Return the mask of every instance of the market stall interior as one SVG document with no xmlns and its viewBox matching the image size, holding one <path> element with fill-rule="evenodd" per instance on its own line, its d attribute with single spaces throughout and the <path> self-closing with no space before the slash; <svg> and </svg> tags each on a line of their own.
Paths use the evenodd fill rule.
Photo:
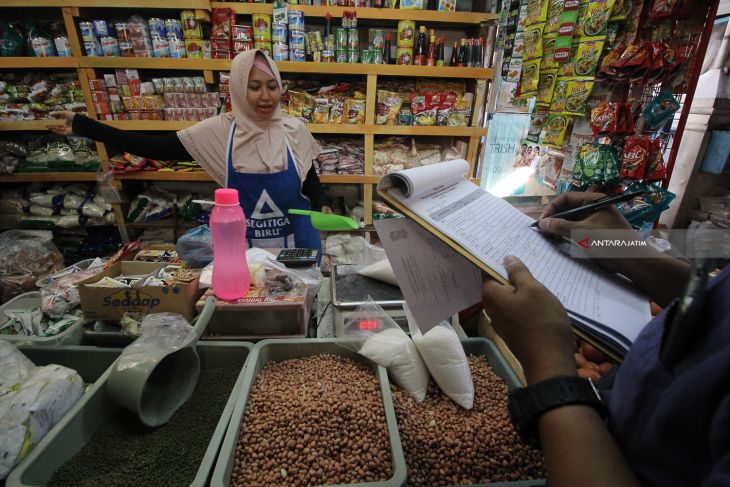
<svg viewBox="0 0 730 487">
<path fill-rule="evenodd" d="M 253 3 L 200 0 L 112 0 L 104 6 L 88 0 L 5 0 L 0 8 L 0 370 L 0 481 L 5 485 L 345 485 L 392 486 L 485 485 L 524 487 L 560 483 L 553 437 L 536 437 L 539 418 L 570 410 L 624 417 L 616 408 L 635 375 L 636 355 L 665 319 L 674 337 L 725 289 L 730 192 L 702 200 L 713 219 L 682 234 L 699 245 L 687 247 L 656 223 L 675 198 L 669 187 L 708 43 L 719 4 L 646 0 L 297 0 Z M 251 109 L 246 130 L 285 135 L 284 171 L 268 167 L 280 145 L 257 142 L 242 150 L 267 167 L 259 174 L 225 151 L 185 137 L 186 130 L 228 120 L 227 146 L 239 147 L 241 100 Z M 627 472 L 649 485 L 666 471 L 702 482 L 704 472 L 675 472 L 677 465 L 648 465 L 632 451 L 618 449 L 633 434 L 596 423 L 587 429 L 607 451 L 606 479 L 616 479 Z M 305 225 L 315 241 L 299 247 L 277 231 Z M 607 227 L 607 239 L 629 241 L 618 257 L 594 244 Z M 564 458 L 575 476 L 586 473 L 572 448 Z M 291 177 L 300 187 L 252 183 L 271 177 Z M 144 155 L 171 147 L 185 150 L 166 161 Z M 294 194 L 300 205 L 282 205 L 278 191 Z M 681 295 L 691 306 L 666 318 Z M 712 256 L 691 254 L 712 238 Z M 225 155 L 225 174 L 210 160 Z"/>
</svg>

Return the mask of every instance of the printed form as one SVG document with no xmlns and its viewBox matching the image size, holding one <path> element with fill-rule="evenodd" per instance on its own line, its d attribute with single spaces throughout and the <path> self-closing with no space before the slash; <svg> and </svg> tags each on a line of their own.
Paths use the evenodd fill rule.
<svg viewBox="0 0 730 487">
<path fill-rule="evenodd" d="M 507 275 L 502 263 L 504 256 L 515 255 L 523 261 L 537 280 L 558 297 L 568 310 L 589 322 L 603 323 L 633 342 L 650 317 L 648 300 L 627 282 L 602 271 L 589 261 L 574 259 L 564 254 L 544 236 L 529 227 L 533 220 L 503 200 L 490 194 L 463 178 L 465 161 L 450 161 L 436 166 L 452 166 L 455 177 L 443 178 L 443 167 L 437 184 L 432 178 L 430 187 L 418 187 L 408 198 L 395 189 L 388 190 L 391 195 L 503 277 Z M 407 177 L 408 171 L 399 172 L 402 177 Z M 420 177 L 422 183 L 427 178 Z M 431 166 L 416 169 L 426 169 Z"/>
</svg>

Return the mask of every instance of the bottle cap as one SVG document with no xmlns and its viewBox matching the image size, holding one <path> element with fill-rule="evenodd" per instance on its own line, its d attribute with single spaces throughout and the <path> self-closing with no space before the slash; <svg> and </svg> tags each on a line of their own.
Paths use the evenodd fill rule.
<svg viewBox="0 0 730 487">
<path fill-rule="evenodd" d="M 238 205 L 239 203 L 238 191 L 236 189 L 226 188 L 221 189 L 215 189 L 215 205 Z"/>
<path fill-rule="evenodd" d="M 391 39 L 391 35 L 390 33 L 386 33 L 385 40 L 390 41 Z"/>
<path fill-rule="evenodd" d="M 441 43 L 441 44 L 445 43 L 445 38 L 444 36 L 440 36 L 439 39 L 439 43 Z"/>
</svg>

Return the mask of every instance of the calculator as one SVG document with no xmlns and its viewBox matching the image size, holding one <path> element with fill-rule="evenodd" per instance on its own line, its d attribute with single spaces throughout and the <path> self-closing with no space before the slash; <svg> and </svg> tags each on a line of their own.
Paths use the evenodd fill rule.
<svg viewBox="0 0 730 487">
<path fill-rule="evenodd" d="M 280 250 L 276 260 L 288 267 L 303 267 L 316 265 L 319 252 L 317 249 L 301 248 L 288 248 Z"/>
</svg>

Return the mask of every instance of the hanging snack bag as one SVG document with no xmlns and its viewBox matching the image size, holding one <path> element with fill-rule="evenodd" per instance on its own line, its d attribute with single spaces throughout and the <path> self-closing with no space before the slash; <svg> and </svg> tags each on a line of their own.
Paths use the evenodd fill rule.
<svg viewBox="0 0 730 487">
<path fill-rule="evenodd" d="M 647 106 L 643 112 L 643 116 L 645 123 L 652 127 L 659 127 L 671 119 L 680 106 L 679 102 L 675 99 L 670 89 L 663 89 Z"/>
<path fill-rule="evenodd" d="M 648 136 L 626 136 L 624 149 L 620 173 L 621 178 L 628 178 L 639 179 L 643 178 L 649 157 L 649 148 L 650 142 Z"/>
<path fill-rule="evenodd" d="M 536 105 L 545 106 L 549 106 L 552 100 L 557 77 L 556 71 L 554 70 L 549 71 L 541 70 L 537 88 L 536 99 Z"/>
<path fill-rule="evenodd" d="M 534 96 L 537 92 L 538 88 L 541 59 L 532 59 L 534 60 L 528 61 L 523 64 L 522 75 L 520 83 L 520 97 L 527 98 Z"/>
<path fill-rule="evenodd" d="M 543 33 L 544 35 L 557 34 L 560 23 L 560 17 L 563 11 L 565 0 L 548 0 L 547 4 L 546 21 Z"/>
<path fill-rule="evenodd" d="M 543 54 L 542 43 L 542 31 L 544 27 L 544 23 L 540 23 L 531 26 L 525 29 L 524 38 L 524 48 L 523 59 L 530 59 L 541 58 Z"/>
<path fill-rule="evenodd" d="M 565 0 L 562 13 L 560 14 L 558 31 L 555 46 L 555 62 L 560 63 L 567 62 L 570 57 L 570 53 L 573 37 L 576 30 L 578 20 L 582 18 L 582 14 L 585 12 L 586 4 L 581 4 L 580 0 Z"/>
<path fill-rule="evenodd" d="M 541 66 L 541 69 L 546 70 L 552 70 L 557 68 L 560 66 L 555 60 L 555 51 L 556 37 L 553 35 L 549 36 L 543 36 L 543 54 Z"/>
<path fill-rule="evenodd" d="M 550 114 L 547 119 L 544 126 L 544 131 L 545 133 L 543 137 L 542 143 L 553 146 L 560 147 L 562 146 L 566 132 L 568 128 L 569 120 L 568 116 L 562 115 Z"/>
<path fill-rule="evenodd" d="M 633 135 L 636 131 L 633 119 L 633 116 L 631 106 L 627 104 L 620 104 L 620 124 L 619 128 L 620 134 L 627 135 Z"/>
<path fill-rule="evenodd" d="M 617 21 L 621 21 L 626 19 L 626 13 L 627 7 L 630 8 L 630 1 L 628 6 L 624 0 L 616 0 L 610 17 L 609 21 L 613 22 Z"/>
<path fill-rule="evenodd" d="M 582 29 L 576 32 L 578 36 L 582 37 L 605 36 L 608 22 L 611 15 L 616 0 L 589 0 L 584 14 L 582 18 Z"/>
<path fill-rule="evenodd" d="M 661 142 L 659 138 L 657 138 L 650 142 L 649 157 L 646 167 L 644 178 L 645 181 L 660 181 L 666 179 L 666 172 L 661 147 Z"/>
<path fill-rule="evenodd" d="M 578 158 L 578 163 L 581 167 L 582 176 L 580 179 L 582 182 L 591 184 L 596 183 L 601 183 L 603 180 L 603 163 L 601 155 L 601 145 L 596 143 L 592 144 L 584 144 L 581 148 Z"/>
<path fill-rule="evenodd" d="M 546 21 L 547 16 L 548 4 L 548 0 L 528 0 L 527 5 L 527 16 L 525 22 L 528 26 Z"/>
<path fill-rule="evenodd" d="M 556 114 L 585 116 L 587 108 L 587 101 L 594 84 L 592 79 L 570 78 L 561 78 L 559 77 L 556 82 L 552 101 L 550 111 Z"/>
<path fill-rule="evenodd" d="M 398 114 L 400 111 L 403 101 L 403 95 L 398 93 L 382 90 L 378 90 L 377 93 L 376 118 L 376 125 L 385 125 L 392 126 L 396 125 Z"/>
<path fill-rule="evenodd" d="M 620 116 L 618 103 L 601 102 L 598 106 L 591 111 L 591 126 L 594 137 L 613 135 L 619 133 L 619 122 Z"/>
<path fill-rule="evenodd" d="M 620 58 L 624 50 L 623 46 L 617 48 L 613 49 L 606 54 L 600 62 L 600 65 L 595 76 L 596 80 L 603 80 L 615 77 L 618 71 L 613 66 Z"/>
<path fill-rule="evenodd" d="M 591 77 L 595 74 L 604 45 L 603 39 L 599 38 L 583 38 L 580 43 L 574 45 L 571 55 L 571 61 L 562 65 L 559 71 L 559 76 L 574 77 L 586 76 Z"/>
<path fill-rule="evenodd" d="M 544 107 L 537 106 L 533 112 L 531 119 L 531 122 L 526 139 L 532 142 L 537 143 L 539 142 L 539 139 L 542 132 L 548 116 L 548 109 Z"/>
</svg>

